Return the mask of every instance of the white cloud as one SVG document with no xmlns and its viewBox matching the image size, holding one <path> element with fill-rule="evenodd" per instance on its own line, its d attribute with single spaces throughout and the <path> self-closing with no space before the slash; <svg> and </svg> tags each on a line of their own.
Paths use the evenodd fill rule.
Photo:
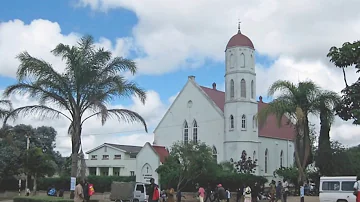
<svg viewBox="0 0 360 202">
<path fill-rule="evenodd" d="M 42 19 L 33 20 L 30 24 L 26 24 L 22 21 L 18 19 L 6 22 L 0 22 L 0 75 L 4 76 L 15 77 L 19 62 L 15 57 L 20 53 L 27 50 L 32 56 L 43 59 L 53 65 L 54 68 L 58 71 L 64 71 L 65 65 L 60 57 L 55 57 L 50 51 L 54 49 L 59 43 L 74 45 L 79 39 L 81 35 L 77 33 L 71 33 L 67 35 L 62 34 L 60 26 L 58 23 Z M 130 50 L 133 46 L 132 38 L 120 38 L 116 39 L 116 43 L 112 45 L 111 41 L 105 38 L 101 38 L 95 45 L 105 48 L 112 51 L 115 56 L 127 56 Z"/>
</svg>

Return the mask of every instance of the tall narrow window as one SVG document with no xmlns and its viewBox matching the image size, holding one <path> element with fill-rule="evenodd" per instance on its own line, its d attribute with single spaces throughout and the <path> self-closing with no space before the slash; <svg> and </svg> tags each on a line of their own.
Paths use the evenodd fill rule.
<svg viewBox="0 0 360 202">
<path fill-rule="evenodd" d="M 255 116 L 255 114 L 253 117 L 252 124 L 254 131 L 256 129 L 255 122 L 256 121 L 255 118 L 256 120 Z"/>
<path fill-rule="evenodd" d="M 245 66 L 245 55 L 242 53 L 240 56 L 240 65 L 243 69 Z"/>
<path fill-rule="evenodd" d="M 254 62 L 253 55 L 251 53 L 251 58 L 250 65 L 253 70 L 254 66 L 253 64 L 254 64 L 253 60 Z"/>
<path fill-rule="evenodd" d="M 213 158 L 217 161 L 217 150 L 215 146 L 213 146 L 212 151 Z"/>
<path fill-rule="evenodd" d="M 264 168 L 264 172 L 267 173 L 268 171 L 268 149 L 266 149 L 265 152 L 265 159 Z"/>
<path fill-rule="evenodd" d="M 252 79 L 251 84 L 251 99 L 254 99 L 254 95 L 255 97 L 254 92 L 255 94 L 254 89 L 254 82 Z"/>
<path fill-rule="evenodd" d="M 252 160 L 255 161 L 256 159 L 256 151 L 253 152 L 253 156 Z"/>
<path fill-rule="evenodd" d="M 234 56 L 232 53 L 230 56 L 230 68 L 234 68 L 235 64 L 235 61 Z"/>
<path fill-rule="evenodd" d="M 234 92 L 235 94 L 234 85 L 234 81 L 232 78 L 230 81 L 230 98 L 234 98 Z"/>
<path fill-rule="evenodd" d="M 281 150 L 280 155 L 280 168 L 284 167 L 283 166 L 283 150 Z"/>
<path fill-rule="evenodd" d="M 246 129 L 246 116 L 244 115 L 242 115 L 241 125 L 242 129 Z"/>
<path fill-rule="evenodd" d="M 233 115 L 230 115 L 230 129 L 234 129 L 234 119 Z"/>
<path fill-rule="evenodd" d="M 187 144 L 188 142 L 188 140 L 189 136 L 188 138 L 189 132 L 189 130 L 188 125 L 186 120 L 184 123 L 184 130 L 183 128 L 184 132 L 183 130 L 184 136 L 184 143 Z"/>
<path fill-rule="evenodd" d="M 246 83 L 244 79 L 242 79 L 241 82 L 241 96 L 242 98 L 246 98 Z"/>
<path fill-rule="evenodd" d="M 198 141 L 198 126 L 196 120 L 194 120 L 193 125 L 193 140 L 196 144 Z"/>
</svg>

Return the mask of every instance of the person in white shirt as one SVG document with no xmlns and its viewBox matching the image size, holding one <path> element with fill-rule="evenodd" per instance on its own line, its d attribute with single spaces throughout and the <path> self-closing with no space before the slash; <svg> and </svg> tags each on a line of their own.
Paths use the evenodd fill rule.
<svg viewBox="0 0 360 202">
<path fill-rule="evenodd" d="M 283 184 L 282 185 L 284 190 L 283 195 L 283 202 L 287 202 L 287 198 L 289 190 L 288 187 L 289 186 L 287 180 L 285 179 L 283 179 Z"/>
<path fill-rule="evenodd" d="M 354 189 L 354 194 L 356 197 L 356 202 L 360 202 L 360 193 L 359 195 L 360 191 L 360 176 L 357 176 L 356 182 L 355 182 L 353 187 Z"/>
<path fill-rule="evenodd" d="M 246 186 L 245 190 L 244 188 L 244 200 L 245 198 L 244 202 L 251 202 L 251 188 L 249 186 Z"/>
<path fill-rule="evenodd" d="M 227 202 L 229 202 L 231 197 L 231 193 L 230 193 L 229 189 L 226 189 Z"/>
</svg>

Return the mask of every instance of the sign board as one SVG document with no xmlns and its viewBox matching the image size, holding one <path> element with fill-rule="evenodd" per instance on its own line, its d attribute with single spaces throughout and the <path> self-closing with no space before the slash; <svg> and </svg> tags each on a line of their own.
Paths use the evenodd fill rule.
<svg viewBox="0 0 360 202">
<path fill-rule="evenodd" d="M 70 186 L 70 190 L 73 191 L 75 190 L 76 182 L 76 178 L 75 177 L 71 177 Z"/>
</svg>

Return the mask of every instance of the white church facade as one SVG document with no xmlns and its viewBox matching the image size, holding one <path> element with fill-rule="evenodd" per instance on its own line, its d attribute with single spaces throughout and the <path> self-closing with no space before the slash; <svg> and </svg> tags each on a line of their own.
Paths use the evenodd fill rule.
<svg viewBox="0 0 360 202">
<path fill-rule="evenodd" d="M 230 39 L 226 47 L 225 54 L 225 92 L 218 90 L 214 82 L 210 88 L 199 85 L 196 81 L 195 76 L 189 76 L 186 83 L 154 131 L 154 144 L 147 143 L 142 147 L 122 145 L 117 145 L 106 143 L 88 152 L 89 158 L 86 162 L 88 166 L 88 173 L 93 173 L 97 175 L 116 175 L 123 176 L 136 175 L 136 181 L 147 183 L 152 176 L 157 184 L 159 179 L 156 169 L 163 163 L 169 154 L 168 150 L 175 142 L 180 141 L 186 142 L 193 141 L 203 142 L 212 147 L 213 154 L 218 163 L 228 161 L 239 161 L 244 150 L 251 159 L 257 159 L 257 166 L 255 174 L 272 179 L 274 171 L 279 168 L 292 166 L 294 162 L 294 145 L 292 140 L 295 136 L 295 132 L 292 126 L 286 124 L 290 121 L 286 117 L 282 117 L 282 125 L 279 127 L 275 116 L 270 116 L 262 127 L 257 124 L 256 113 L 267 105 L 260 96 L 258 101 L 256 97 L 255 47 L 249 38 L 241 33 L 239 29 L 237 34 Z"/>
<path fill-rule="evenodd" d="M 221 91 L 216 88 L 216 83 L 212 83 L 212 88 L 202 86 L 197 83 L 194 76 L 189 76 L 187 82 L 174 101 L 154 131 L 154 145 L 164 146 L 169 149 L 173 143 L 179 141 L 200 141 L 205 143 L 213 148 L 213 154 L 219 163 L 226 161 L 239 161 L 243 151 L 247 152 L 247 156 L 257 160 L 258 165 L 255 174 L 271 178 L 275 170 L 281 167 L 285 167 L 292 166 L 294 162 L 294 149 L 293 138 L 295 134 L 294 128 L 287 124 L 288 120 L 285 116 L 283 118 L 281 127 L 278 126 L 275 116 L 270 116 L 267 120 L 264 126 L 260 128 L 255 117 L 258 111 L 267 105 L 260 96 L 258 101 L 256 98 L 256 85 L 255 50 L 253 44 L 249 38 L 241 33 L 239 29 L 237 34 L 230 39 L 226 47 L 225 54 L 225 92 Z"/>
</svg>

